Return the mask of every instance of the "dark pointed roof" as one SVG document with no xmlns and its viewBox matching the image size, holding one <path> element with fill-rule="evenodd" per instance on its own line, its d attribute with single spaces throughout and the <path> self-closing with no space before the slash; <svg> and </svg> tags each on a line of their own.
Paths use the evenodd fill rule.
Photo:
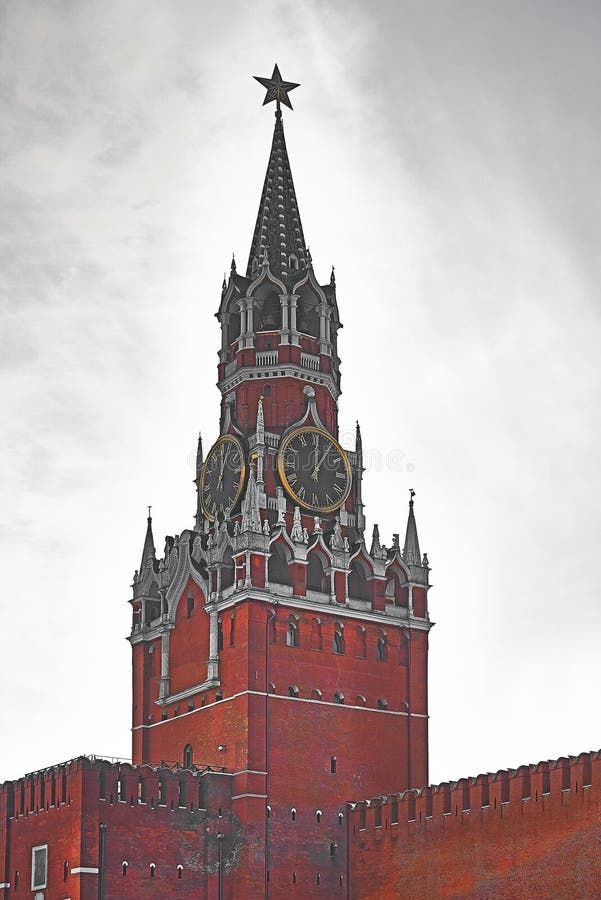
<svg viewBox="0 0 601 900">
<path fill-rule="evenodd" d="M 149 512 L 147 520 L 147 527 L 140 567 L 140 572 L 141 574 L 149 559 L 154 561 L 156 554 L 152 529 L 152 519 Z"/>
<path fill-rule="evenodd" d="M 413 502 L 414 490 L 410 491 L 409 512 L 403 554 L 403 559 L 407 564 L 421 566 L 421 557 L 414 510 L 414 500 Z"/>
<path fill-rule="evenodd" d="M 257 272 L 253 273 L 253 260 L 256 259 L 260 268 L 266 252 L 271 272 L 284 280 L 289 273 L 289 256 L 296 255 L 299 270 L 306 268 L 307 253 L 285 140 L 281 110 L 277 110 L 272 145 L 250 252 L 246 276 L 251 279 Z"/>
</svg>

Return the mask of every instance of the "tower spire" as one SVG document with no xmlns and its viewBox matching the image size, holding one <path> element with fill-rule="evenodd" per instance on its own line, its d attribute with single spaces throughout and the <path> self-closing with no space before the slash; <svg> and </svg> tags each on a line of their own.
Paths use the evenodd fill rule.
<svg viewBox="0 0 601 900">
<path fill-rule="evenodd" d="M 421 557 L 414 510 L 414 501 L 415 491 L 410 488 L 409 512 L 403 553 L 403 558 L 406 563 L 412 565 L 421 565 Z"/>
<path fill-rule="evenodd" d="M 148 506 L 148 511 L 147 526 L 140 567 L 140 574 L 142 573 L 145 566 L 150 559 L 154 562 L 156 555 L 152 529 L 151 506 Z"/>
<path fill-rule="evenodd" d="M 199 531 L 202 529 L 203 514 L 202 513 L 200 491 L 200 477 L 203 464 L 203 450 L 201 433 L 199 431 L 196 458 L 196 478 L 195 478 L 197 498 L 197 506 L 195 519 L 196 523 L 196 530 Z"/>
<path fill-rule="evenodd" d="M 249 256 L 247 278 L 255 278 L 266 256 L 272 272 L 281 278 L 286 277 L 289 271 L 307 267 L 307 253 L 285 140 L 280 102 L 292 109 L 287 93 L 299 85 L 283 81 L 276 64 L 271 79 L 254 76 L 268 90 L 263 104 L 276 100 L 275 125 L 271 149 Z"/>
</svg>

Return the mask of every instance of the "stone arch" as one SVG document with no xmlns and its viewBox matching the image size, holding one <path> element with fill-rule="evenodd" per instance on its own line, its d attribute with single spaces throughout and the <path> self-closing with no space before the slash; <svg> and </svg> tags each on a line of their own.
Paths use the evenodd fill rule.
<svg viewBox="0 0 601 900">
<path fill-rule="evenodd" d="M 297 330 L 314 338 L 319 340 L 320 332 L 320 313 L 321 299 L 311 285 L 306 282 L 297 290 L 298 299 L 297 304 Z"/>
<path fill-rule="evenodd" d="M 290 585 L 290 577 L 289 562 L 291 558 L 291 554 L 288 548 L 280 541 L 271 545 L 268 563 L 268 580 L 270 584 L 272 583 Z"/>
<path fill-rule="evenodd" d="M 365 561 L 360 558 L 354 558 L 351 563 L 348 579 L 348 592 L 349 598 L 370 602 L 372 599 L 372 593 L 370 584 L 367 577 L 371 575 L 371 571 Z"/>
<path fill-rule="evenodd" d="M 326 569 L 328 562 L 319 551 L 314 551 L 308 554 L 307 575 L 307 589 L 324 593 L 329 593 L 329 581 Z"/>
</svg>

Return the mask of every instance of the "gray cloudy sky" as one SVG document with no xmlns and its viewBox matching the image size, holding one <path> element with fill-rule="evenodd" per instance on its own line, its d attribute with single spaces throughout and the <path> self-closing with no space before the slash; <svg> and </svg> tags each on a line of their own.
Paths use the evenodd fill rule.
<svg viewBox="0 0 601 900">
<path fill-rule="evenodd" d="M 408 487 L 415 488 L 420 539 L 431 560 L 431 777 L 434 782 L 601 747 L 598 682 L 601 608 L 599 577 L 600 300 L 601 6 L 594 2 L 443 2 L 170 2 L 9 2 L 3 5 L 0 21 L 2 370 L 1 524 L 3 553 L 0 778 L 11 777 L 88 751 L 128 757 L 130 713 L 129 585 L 141 551 L 147 503 L 153 503 L 156 542 L 191 525 L 194 510 L 193 455 L 199 427 L 208 445 L 218 436 L 216 308 L 232 249 L 245 265 L 271 139 L 273 116 L 251 74 L 269 75 L 276 59 L 285 79 L 301 82 L 284 122 L 304 228 L 318 273 L 325 281 L 335 263 L 343 330 L 342 437 L 347 446 L 357 417 L 371 458 L 365 490 L 369 528 L 378 521 L 384 541 L 405 527 Z"/>
</svg>

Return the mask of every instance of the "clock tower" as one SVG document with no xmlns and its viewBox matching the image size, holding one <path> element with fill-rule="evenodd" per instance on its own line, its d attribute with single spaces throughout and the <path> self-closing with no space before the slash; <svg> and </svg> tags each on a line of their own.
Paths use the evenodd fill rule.
<svg viewBox="0 0 601 900">
<path fill-rule="evenodd" d="M 197 507 L 194 527 L 166 539 L 163 558 L 157 560 L 150 516 L 139 570 L 134 574 L 131 641 L 133 656 L 133 763 L 216 767 L 230 778 L 233 819 L 243 834 L 233 896 L 286 896 L 298 873 L 311 873 L 325 897 L 344 894 L 349 802 L 356 798 L 428 784 L 427 652 L 429 567 L 420 551 L 411 492 L 404 545 L 395 534 L 389 547 L 381 543 L 377 525 L 367 546 L 362 493 L 363 456 L 359 426 L 353 448 L 343 448 L 338 441 L 338 400 L 341 390 L 338 338 L 340 325 L 334 269 L 324 285 L 318 279 L 305 241 L 284 134 L 282 105 L 292 108 L 288 94 L 298 85 L 282 81 L 277 65 L 271 78 L 257 78 L 268 89 L 264 102 L 276 101 L 274 133 L 246 270 L 241 275 L 234 260 L 223 286 L 217 315 L 221 328 L 218 375 L 221 400 L 219 435 L 204 457 L 200 438 L 197 459 Z"/>
</svg>

